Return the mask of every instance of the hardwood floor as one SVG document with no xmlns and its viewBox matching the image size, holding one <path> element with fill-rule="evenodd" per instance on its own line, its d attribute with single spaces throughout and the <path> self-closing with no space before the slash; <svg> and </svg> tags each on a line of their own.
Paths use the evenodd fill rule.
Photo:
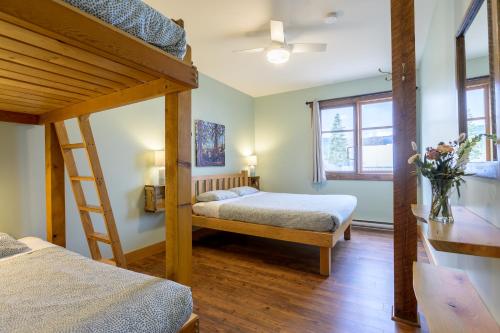
<svg viewBox="0 0 500 333">
<path fill-rule="evenodd" d="M 227 233 L 221 233 L 193 242 L 193 291 L 195 312 L 199 315 L 201 332 L 315 332 L 420 332 L 415 328 L 395 323 L 390 319 L 393 296 L 393 232 L 358 228 L 353 227 L 351 241 L 340 240 L 333 250 L 332 274 L 328 279 L 318 274 L 319 249 L 295 244 Z M 159 254 L 128 265 L 131 270 L 164 277 L 164 254 Z M 419 243 L 419 260 L 427 261 L 423 247 Z"/>
</svg>

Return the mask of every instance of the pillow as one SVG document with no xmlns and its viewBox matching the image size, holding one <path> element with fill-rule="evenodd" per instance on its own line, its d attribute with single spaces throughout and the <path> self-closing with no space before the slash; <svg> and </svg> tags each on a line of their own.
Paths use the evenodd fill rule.
<svg viewBox="0 0 500 333">
<path fill-rule="evenodd" d="M 236 193 L 238 196 L 242 196 L 252 194 L 259 192 L 257 189 L 249 186 L 240 186 L 242 187 L 237 187 L 229 189 L 229 191 Z"/>
<path fill-rule="evenodd" d="M 216 191 L 211 191 L 202 193 L 197 196 L 197 200 L 203 202 L 217 201 L 229 199 L 238 197 L 239 196 L 235 193 L 231 191 L 223 190 L 214 190 Z"/>
<path fill-rule="evenodd" d="M 9 235 L 5 233 L 0 233 L 0 259 L 3 258 L 14 255 L 31 250 L 30 248 L 23 243 L 20 242 L 15 239 Z"/>
</svg>

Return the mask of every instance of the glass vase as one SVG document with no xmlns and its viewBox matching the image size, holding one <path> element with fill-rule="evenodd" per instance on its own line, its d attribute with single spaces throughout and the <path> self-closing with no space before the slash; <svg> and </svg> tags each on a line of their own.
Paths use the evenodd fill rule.
<svg viewBox="0 0 500 333">
<path fill-rule="evenodd" d="M 453 188 L 453 182 L 448 180 L 436 180 L 431 182 L 432 190 L 432 202 L 429 217 L 429 219 L 438 222 L 445 224 L 452 223 L 454 222 L 454 220 L 450 203 L 450 198 L 451 192 Z"/>
</svg>

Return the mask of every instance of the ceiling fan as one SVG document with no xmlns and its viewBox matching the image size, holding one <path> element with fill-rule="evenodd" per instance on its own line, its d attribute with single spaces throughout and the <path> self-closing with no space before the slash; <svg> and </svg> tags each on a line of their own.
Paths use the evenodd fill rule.
<svg viewBox="0 0 500 333">
<path fill-rule="evenodd" d="M 275 64 L 280 64 L 288 61 L 291 53 L 325 52 L 328 44 L 320 43 L 286 43 L 283 21 L 270 20 L 271 45 L 264 47 L 233 51 L 237 53 L 255 53 L 266 52 L 266 57 L 269 62 Z"/>
</svg>

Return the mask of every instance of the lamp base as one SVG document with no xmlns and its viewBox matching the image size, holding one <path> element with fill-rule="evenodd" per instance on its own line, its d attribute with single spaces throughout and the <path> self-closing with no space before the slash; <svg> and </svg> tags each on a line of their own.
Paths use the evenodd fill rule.
<svg viewBox="0 0 500 333">
<path fill-rule="evenodd" d="M 159 168 L 158 173 L 158 185 L 162 186 L 165 185 L 165 168 Z"/>
<path fill-rule="evenodd" d="M 254 177 L 256 176 L 255 167 L 256 166 L 249 166 L 249 173 L 250 177 Z"/>
</svg>

